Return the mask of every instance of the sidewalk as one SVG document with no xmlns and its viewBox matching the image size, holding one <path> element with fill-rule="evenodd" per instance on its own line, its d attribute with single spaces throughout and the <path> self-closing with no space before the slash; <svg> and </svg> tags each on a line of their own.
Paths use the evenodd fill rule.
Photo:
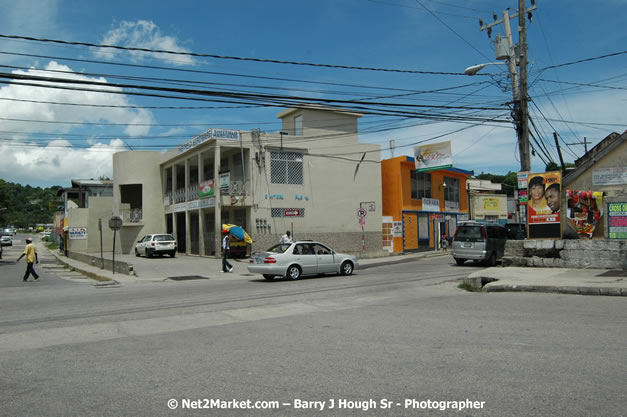
<svg viewBox="0 0 627 417">
<path fill-rule="evenodd" d="M 587 295 L 602 295 L 627 296 L 627 271 L 614 271 L 602 269 L 577 269 L 525 267 L 491 267 L 470 274 L 465 281 L 486 292 L 542 292 Z M 234 266 L 234 273 L 221 273 L 221 259 L 207 257 L 178 255 L 174 258 L 165 257 L 148 259 L 131 255 L 115 255 L 116 262 L 125 262 L 133 266 L 133 276 L 102 269 L 98 266 L 85 263 L 62 256 L 56 251 L 50 251 L 60 262 L 98 281 L 97 286 L 138 284 L 144 282 L 156 282 L 195 279 L 229 280 L 238 279 L 249 279 L 257 275 L 248 273 L 248 258 L 229 260 Z M 438 256 L 450 256 L 450 252 L 430 251 L 377 258 L 359 259 L 359 269 L 364 269 L 393 264 L 418 261 L 422 259 Z M 104 258 L 111 259 L 112 253 L 104 253 Z"/>
</svg>

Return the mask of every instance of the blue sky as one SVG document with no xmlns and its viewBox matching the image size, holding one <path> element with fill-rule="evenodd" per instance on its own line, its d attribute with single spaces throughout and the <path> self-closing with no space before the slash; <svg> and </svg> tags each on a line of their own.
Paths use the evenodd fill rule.
<svg viewBox="0 0 627 417">
<path fill-rule="evenodd" d="M 506 65 L 491 65 L 472 78 L 461 73 L 470 65 L 495 61 L 492 41 L 503 26 L 495 27 L 491 39 L 479 27 L 479 18 L 490 23 L 494 11 L 501 18 L 504 7 L 517 8 L 517 0 L 372 0 L 260 1 L 229 0 L 165 2 L 157 1 L 0 1 L 0 35 L 7 35 L 235 57 L 415 71 L 411 73 L 330 68 L 177 55 L 151 54 L 0 37 L 1 73 L 71 78 L 90 81 L 290 96 L 311 99 L 361 100 L 373 103 L 402 104 L 413 116 L 365 114 L 360 120 L 360 141 L 381 144 L 383 158 L 392 156 L 388 141 L 395 140 L 394 155 L 411 155 L 415 143 L 451 140 L 456 167 L 499 174 L 520 170 L 515 131 L 507 121 L 512 94 Z M 134 89 L 116 88 L 116 94 L 23 86 L 5 79 L 0 84 L 0 179 L 35 186 L 68 185 L 71 178 L 93 178 L 112 175 L 111 153 L 128 148 L 154 150 L 170 148 L 211 127 L 271 131 L 281 130 L 276 115 L 282 107 L 261 107 L 250 102 L 230 103 L 137 96 Z M 584 154 L 583 139 L 587 138 L 590 147 L 614 131 L 622 133 L 626 129 L 627 39 L 623 21 L 627 4 L 626 0 L 602 0 L 594 2 L 539 1 L 528 26 L 530 114 L 537 128 L 537 155 L 532 157 L 532 170 L 543 171 L 542 150 L 558 162 L 552 132 L 558 132 L 567 163 Z M 518 20 L 511 21 L 516 43 Z"/>
</svg>

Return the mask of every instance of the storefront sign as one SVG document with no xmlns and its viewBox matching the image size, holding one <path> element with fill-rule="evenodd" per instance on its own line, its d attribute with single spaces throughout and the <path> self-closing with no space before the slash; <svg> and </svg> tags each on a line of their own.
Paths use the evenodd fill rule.
<svg viewBox="0 0 627 417">
<path fill-rule="evenodd" d="M 220 173 L 219 176 L 219 186 L 221 190 L 230 188 L 230 172 L 226 172 L 224 173 Z"/>
<path fill-rule="evenodd" d="M 191 210 L 192 209 L 204 208 L 211 207 L 215 207 L 215 197 L 210 198 L 191 201 L 187 203 L 187 208 Z"/>
<path fill-rule="evenodd" d="M 608 168 L 592 169 L 592 185 L 622 185 L 627 184 L 627 167 L 616 167 L 612 168 Z"/>
<path fill-rule="evenodd" d="M 440 202 L 438 199 L 426 198 L 422 198 L 422 210 L 425 211 L 434 211 L 439 212 L 440 210 Z"/>
<path fill-rule="evenodd" d="M 209 129 L 202 133 L 178 146 L 177 151 L 178 154 L 182 153 L 208 140 L 213 139 L 240 141 L 240 132 L 236 130 L 216 129 Z"/>
<path fill-rule="evenodd" d="M 414 147 L 414 153 L 416 169 L 417 172 L 421 172 L 452 167 L 453 165 L 452 154 L 450 141 L 424 145 Z"/>
<path fill-rule="evenodd" d="M 74 240 L 83 240 L 87 239 L 87 228 L 85 227 L 69 227 L 68 229 L 68 233 L 69 239 Z"/>
<path fill-rule="evenodd" d="M 608 239 L 627 239 L 627 203 L 608 203 Z"/>
<path fill-rule="evenodd" d="M 186 203 L 179 203 L 174 205 L 174 210 L 172 210 L 176 213 L 180 212 L 184 212 L 186 209 Z"/>
</svg>

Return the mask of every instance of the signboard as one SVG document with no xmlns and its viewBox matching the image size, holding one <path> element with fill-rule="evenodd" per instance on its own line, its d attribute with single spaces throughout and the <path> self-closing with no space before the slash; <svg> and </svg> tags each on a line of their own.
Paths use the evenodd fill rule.
<svg viewBox="0 0 627 417">
<path fill-rule="evenodd" d="M 216 196 L 215 195 L 215 189 L 214 180 L 212 179 L 210 180 L 204 181 L 199 184 L 199 198 L 202 199 L 212 197 Z"/>
<path fill-rule="evenodd" d="M 440 210 L 440 202 L 438 199 L 426 198 L 422 198 L 422 210 L 425 211 L 432 211 L 439 212 Z"/>
<path fill-rule="evenodd" d="M 627 203 L 608 203 L 608 239 L 627 239 Z"/>
<path fill-rule="evenodd" d="M 376 203 L 374 202 L 361 202 L 360 204 L 360 208 L 364 208 L 368 211 L 376 211 Z"/>
<path fill-rule="evenodd" d="M 69 239 L 74 240 L 83 240 L 87 239 L 87 228 L 85 227 L 69 227 L 68 230 Z"/>
<path fill-rule="evenodd" d="M 226 172 L 224 173 L 220 173 L 219 176 L 219 186 L 221 190 L 230 188 L 230 172 Z"/>
<path fill-rule="evenodd" d="M 300 217 L 302 216 L 301 209 L 297 209 L 292 208 L 288 209 L 284 209 L 284 216 L 287 217 Z"/>
<path fill-rule="evenodd" d="M 395 221 L 393 222 L 392 231 L 392 236 L 398 238 L 402 237 L 403 226 L 403 222 L 401 221 Z"/>
<path fill-rule="evenodd" d="M 421 172 L 445 168 L 449 168 L 453 166 L 452 154 L 450 141 L 423 145 L 414 147 L 414 154 L 416 169 L 417 172 Z"/>
<path fill-rule="evenodd" d="M 541 238 L 561 239 L 561 222 L 560 218 L 561 208 L 561 172 L 555 171 L 556 172 L 537 173 L 529 174 L 527 194 L 528 195 L 527 212 L 528 236 L 530 239 Z"/>
<path fill-rule="evenodd" d="M 518 188 L 521 189 L 527 189 L 528 183 L 528 179 L 529 173 L 525 171 L 521 171 L 523 172 L 518 172 L 517 176 Z"/>
<path fill-rule="evenodd" d="M 592 185 L 622 185 L 627 184 L 627 167 L 616 167 L 612 168 L 601 168 L 592 170 Z"/>
<path fill-rule="evenodd" d="M 108 225 L 111 230 L 116 231 L 120 230 L 123 225 L 123 219 L 117 216 L 113 216 L 108 222 Z"/>
<path fill-rule="evenodd" d="M 213 139 L 227 140 L 236 141 L 240 141 L 240 132 L 236 130 L 218 129 L 208 129 L 208 130 L 200 134 L 178 146 L 177 151 L 178 154 L 182 153 L 208 140 Z"/>
<path fill-rule="evenodd" d="M 358 210 L 357 208 L 357 214 L 358 218 L 363 219 L 367 216 L 367 210 L 363 208 L 359 208 Z"/>
<path fill-rule="evenodd" d="M 518 198 L 519 204 L 525 204 L 529 201 L 528 200 L 527 190 L 519 190 L 518 193 Z"/>
</svg>

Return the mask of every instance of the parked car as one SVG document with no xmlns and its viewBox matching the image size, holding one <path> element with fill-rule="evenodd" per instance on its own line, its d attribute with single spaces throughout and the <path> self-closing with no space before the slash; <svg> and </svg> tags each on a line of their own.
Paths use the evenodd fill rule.
<svg viewBox="0 0 627 417">
<path fill-rule="evenodd" d="M 491 223 L 481 223 L 472 221 L 470 222 L 465 222 L 459 225 L 454 235 L 451 247 L 452 251 L 452 255 L 458 265 L 462 265 L 466 260 L 483 261 L 492 266 L 496 265 L 496 261 L 503 256 L 505 245 L 508 235 L 507 229 L 499 224 Z"/>
<path fill-rule="evenodd" d="M 253 252 L 249 260 L 248 272 L 262 274 L 265 279 L 271 280 L 278 276 L 297 281 L 302 275 L 312 275 L 328 273 L 336 273 L 342 275 L 351 275 L 358 267 L 358 261 L 353 255 L 338 253 L 322 243 L 310 241 L 296 241 L 298 242 L 278 244 L 263 252 Z"/>
<path fill-rule="evenodd" d="M 6 235 L 1 237 L 0 238 L 0 245 L 3 246 L 12 246 L 12 237 L 8 235 Z"/>
<path fill-rule="evenodd" d="M 169 234 L 150 234 L 145 236 L 140 240 L 138 242 L 135 247 L 135 255 L 139 257 L 142 254 L 149 258 L 155 255 L 163 256 L 162 255 L 167 253 L 171 257 L 175 257 L 177 244 L 173 236 Z"/>
</svg>

